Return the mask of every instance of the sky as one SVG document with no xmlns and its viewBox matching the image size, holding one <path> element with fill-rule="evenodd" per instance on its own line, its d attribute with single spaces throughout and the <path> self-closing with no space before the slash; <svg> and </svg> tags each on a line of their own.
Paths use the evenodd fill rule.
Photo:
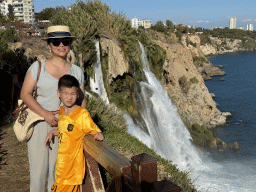
<svg viewBox="0 0 256 192">
<path fill-rule="evenodd" d="M 209 29 L 216 27 L 229 27 L 229 21 L 228 17 L 232 16 L 236 16 L 236 28 L 243 27 L 246 29 L 247 24 L 254 24 L 254 31 L 256 28 L 256 1 L 254 0 L 182 0 L 146 0 L 100 0 L 104 3 L 110 7 L 111 11 L 118 13 L 121 12 L 126 15 L 127 19 L 131 19 L 135 17 L 141 19 L 151 20 L 153 24 L 160 20 L 164 22 L 168 20 L 172 21 L 176 25 L 180 24 L 187 25 Z M 48 7 L 62 6 L 66 7 L 76 3 L 76 0 L 33 0 L 35 12 L 39 12 Z M 85 0 L 82 1 L 86 2 Z"/>
</svg>

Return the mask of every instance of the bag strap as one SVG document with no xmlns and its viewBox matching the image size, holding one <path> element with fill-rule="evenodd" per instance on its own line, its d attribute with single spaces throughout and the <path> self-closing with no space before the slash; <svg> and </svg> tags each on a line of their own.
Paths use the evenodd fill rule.
<svg viewBox="0 0 256 192">
<path fill-rule="evenodd" d="M 34 98 L 37 98 L 37 87 L 38 89 L 37 84 L 40 76 L 41 70 L 41 62 L 42 61 L 38 60 L 39 65 L 37 77 L 36 83 L 35 90 Z"/>
</svg>

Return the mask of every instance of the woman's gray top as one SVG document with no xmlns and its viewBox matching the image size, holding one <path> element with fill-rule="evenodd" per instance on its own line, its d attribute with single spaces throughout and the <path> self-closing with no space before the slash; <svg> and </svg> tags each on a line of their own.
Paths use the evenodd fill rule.
<svg viewBox="0 0 256 192">
<path fill-rule="evenodd" d="M 38 97 L 37 98 L 38 103 L 45 109 L 49 111 L 54 111 L 58 110 L 60 104 L 60 100 L 57 96 L 58 83 L 58 79 L 57 79 L 52 76 L 47 72 L 45 64 L 45 60 L 41 60 L 41 71 L 38 83 L 37 84 L 38 89 L 37 90 Z M 80 87 L 82 87 L 84 82 L 84 75 L 81 68 L 73 64 L 71 68 L 67 74 L 72 75 L 72 76 L 76 77 L 79 82 Z M 38 61 L 35 61 L 29 68 L 27 72 L 31 71 L 32 76 L 35 81 L 36 81 L 38 72 Z"/>
</svg>

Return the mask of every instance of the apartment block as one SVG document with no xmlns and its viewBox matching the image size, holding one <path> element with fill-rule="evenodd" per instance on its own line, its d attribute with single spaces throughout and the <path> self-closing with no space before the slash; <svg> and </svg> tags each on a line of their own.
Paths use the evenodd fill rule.
<svg viewBox="0 0 256 192">
<path fill-rule="evenodd" d="M 137 28 L 141 25 L 140 20 L 141 19 L 136 18 L 132 18 L 134 19 L 131 19 L 132 28 L 139 29 Z"/>
<path fill-rule="evenodd" d="M 152 25 L 152 21 L 150 20 L 142 20 L 141 22 L 141 26 L 143 26 L 146 30 L 146 28 L 150 28 Z"/>
<path fill-rule="evenodd" d="M 247 30 L 249 31 L 253 31 L 253 24 L 247 24 Z"/>
<path fill-rule="evenodd" d="M 152 25 L 152 21 L 148 20 L 141 20 L 137 18 L 132 18 L 134 19 L 131 19 L 132 28 L 138 29 L 139 26 L 143 26 L 145 28 L 150 28 Z"/>
<path fill-rule="evenodd" d="M 29 22 L 33 22 L 35 21 L 34 14 L 34 9 L 33 0 L 3 0 L 0 4 L 1 8 L 1 12 L 3 15 L 7 15 L 9 14 L 14 15 L 17 20 L 22 21 L 26 23 Z"/>
<path fill-rule="evenodd" d="M 229 17 L 229 29 L 236 29 L 236 17 L 232 16 L 233 17 Z"/>
<path fill-rule="evenodd" d="M 0 0 L 0 10 L 1 14 L 4 14 L 2 15 L 7 16 L 9 14 L 13 14 L 12 8 L 11 3 L 12 5 L 12 0 Z"/>
</svg>

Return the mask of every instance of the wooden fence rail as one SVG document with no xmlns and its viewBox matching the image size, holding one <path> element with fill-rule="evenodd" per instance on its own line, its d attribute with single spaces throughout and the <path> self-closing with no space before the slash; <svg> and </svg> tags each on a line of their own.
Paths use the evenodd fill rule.
<svg viewBox="0 0 256 192">
<path fill-rule="evenodd" d="M 127 158 L 108 145 L 103 141 L 100 142 L 93 139 L 94 138 L 90 135 L 85 137 L 83 142 L 84 148 L 84 153 L 86 160 L 86 174 L 85 181 L 82 187 L 82 192 L 110 192 L 114 191 L 119 192 L 159 192 L 176 192 L 181 191 L 181 188 L 177 185 L 169 180 L 157 181 L 157 159 L 154 157 L 146 153 L 144 153 L 131 157 L 132 162 Z M 108 184 L 107 189 L 105 190 L 99 168 L 98 164 L 105 168 L 108 172 L 112 174 L 112 180 Z"/>
</svg>

